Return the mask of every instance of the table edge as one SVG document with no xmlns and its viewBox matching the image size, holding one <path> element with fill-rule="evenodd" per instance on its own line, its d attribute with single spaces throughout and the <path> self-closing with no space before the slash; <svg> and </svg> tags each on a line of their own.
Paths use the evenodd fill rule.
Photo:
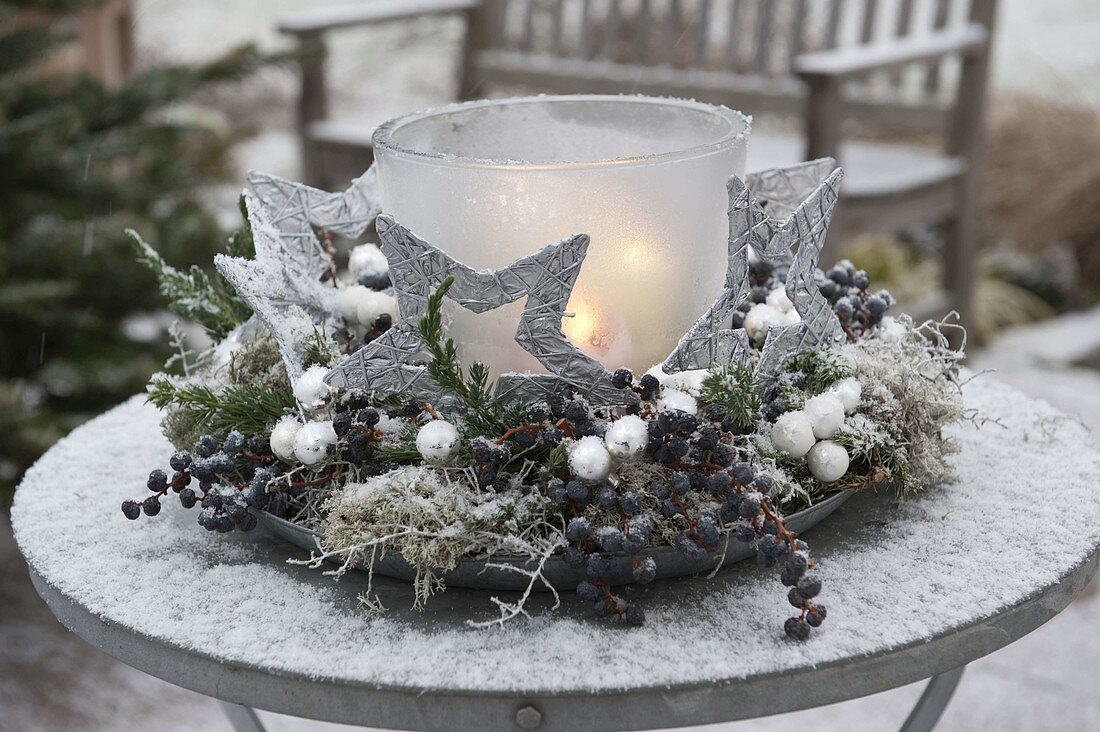
<svg viewBox="0 0 1100 732">
<path fill-rule="evenodd" d="M 85 641 L 126 664 L 174 684 L 222 700 L 279 713 L 338 723 L 411 730 L 514 729 L 516 710 L 533 704 L 543 714 L 539 730 L 636 730 L 733 721 L 796 711 L 861 697 L 912 683 L 966 664 L 1003 647 L 1029 633 L 1060 613 L 1089 582 L 1100 565 L 1100 551 L 1096 550 L 1054 582 L 1021 601 L 939 635 L 868 656 L 844 659 L 785 671 L 671 687 L 662 686 L 584 691 L 484 691 L 375 685 L 262 669 L 257 666 L 231 663 L 200 653 L 166 644 L 123 625 L 109 623 L 46 582 L 28 562 L 33 586 L 60 622 Z"/>
</svg>

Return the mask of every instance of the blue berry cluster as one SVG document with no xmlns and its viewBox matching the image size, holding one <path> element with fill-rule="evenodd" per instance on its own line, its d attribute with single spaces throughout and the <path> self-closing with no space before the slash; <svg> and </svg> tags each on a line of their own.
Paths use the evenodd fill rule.
<svg viewBox="0 0 1100 732">
<path fill-rule="evenodd" d="M 652 511 L 682 527 L 674 542 L 679 551 L 702 568 L 720 556 L 724 538 L 755 545 L 759 566 L 780 569 L 780 582 L 791 588 L 787 596 L 800 612 L 784 625 L 789 637 L 801 640 L 826 617 L 824 607 L 814 602 L 821 585 L 803 542 L 788 530 L 768 499 L 778 488 L 770 476 L 754 470 L 745 453 L 735 446 L 736 437 L 746 432 L 717 404 L 702 404 L 698 416 L 677 410 L 662 410 L 654 407 L 661 392 L 660 383 L 637 382 L 627 370 L 615 372 L 616 387 L 634 389 L 643 399 L 632 411 L 645 421 L 648 435 L 645 456 L 664 473 L 642 490 L 606 481 L 589 482 L 566 472 L 547 479 L 544 493 L 562 512 L 566 520 L 564 562 L 586 573 L 576 590 L 581 597 L 592 601 L 595 614 L 629 623 L 642 623 L 645 614 L 635 601 L 628 601 L 612 592 L 611 557 L 629 555 L 634 581 L 643 585 L 656 578 L 656 562 L 644 553 L 653 535 Z M 569 437 L 604 434 L 613 416 L 593 409 L 581 398 L 561 399 L 527 413 L 540 421 L 521 431 L 538 436 L 549 424 Z M 489 463 L 501 445 L 490 443 L 470 447 L 478 462 Z"/>
<path fill-rule="evenodd" d="M 855 341 L 871 329 L 880 324 L 887 311 L 894 303 L 892 296 L 886 290 L 869 294 L 870 279 L 866 271 L 858 269 L 848 260 L 841 260 L 820 278 L 818 286 L 821 293 L 830 303 L 850 340 Z"/>
<path fill-rule="evenodd" d="M 258 436 L 246 439 L 240 432 L 232 431 L 222 441 L 210 435 L 200 436 L 191 451 L 178 451 L 170 457 L 171 477 L 163 469 L 154 469 L 149 476 L 146 487 L 152 492 L 142 500 L 125 500 L 121 507 L 125 518 L 135 520 L 142 514 L 152 517 L 160 513 L 162 501 L 170 492 L 176 494 L 182 507 L 187 509 L 200 505 L 198 523 L 209 531 L 227 532 L 233 530 L 251 531 L 258 523 L 248 508 L 269 509 L 268 485 L 282 472 L 271 453 L 266 437 Z"/>
</svg>

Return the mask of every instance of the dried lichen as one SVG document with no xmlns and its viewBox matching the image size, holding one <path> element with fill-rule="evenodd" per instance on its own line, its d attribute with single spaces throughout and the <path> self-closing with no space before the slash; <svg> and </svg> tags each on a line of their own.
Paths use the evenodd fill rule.
<svg viewBox="0 0 1100 732">
<path fill-rule="evenodd" d="M 418 571 L 415 581 L 416 601 L 419 607 L 440 587 L 438 573 L 456 568 L 460 559 L 476 557 L 489 558 L 502 555 L 540 558 L 550 546 L 561 546 L 561 527 L 548 521 L 547 501 L 538 492 L 515 489 L 495 493 L 476 490 L 466 471 L 449 471 L 423 467 L 400 468 L 362 483 L 350 483 L 333 493 L 323 508 L 328 517 L 321 528 L 323 535 L 322 553 L 313 559 L 316 564 L 325 559 L 340 558 L 343 562 L 337 574 L 359 562 L 369 564 L 384 551 L 396 551 Z"/>
<path fill-rule="evenodd" d="M 948 458 L 959 450 L 955 442 L 945 434 L 943 428 L 966 417 L 957 376 L 961 352 L 951 348 L 942 332 L 946 324 L 929 322 L 915 329 L 908 316 L 899 316 L 896 328 L 860 343 L 858 347 L 841 349 L 840 354 L 862 385 L 862 402 L 859 415 L 848 419 L 834 439 L 848 448 L 858 472 L 865 475 L 877 470 L 886 471 L 886 478 L 904 490 L 913 491 L 953 477 Z"/>
</svg>

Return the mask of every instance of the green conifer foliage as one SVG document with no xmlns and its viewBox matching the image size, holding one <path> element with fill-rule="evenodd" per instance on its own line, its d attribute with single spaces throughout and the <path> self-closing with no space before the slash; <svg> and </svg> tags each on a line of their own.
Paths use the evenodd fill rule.
<svg viewBox="0 0 1100 732">
<path fill-rule="evenodd" d="M 16 479 L 44 449 L 81 421 L 142 390 L 150 374 L 162 365 L 167 354 L 160 333 L 149 343 L 134 334 L 133 320 L 165 308 L 154 275 L 138 261 L 124 232 L 128 227 L 139 231 L 171 262 L 185 270 L 193 263 L 209 268 L 213 251 L 224 249 L 225 233 L 197 195 L 204 186 L 233 177 L 228 154 L 240 135 L 181 120 L 169 110 L 194 92 L 209 85 L 239 80 L 269 60 L 251 47 L 243 47 L 211 63 L 198 66 L 160 66 L 135 75 L 119 88 L 109 89 L 87 74 L 49 74 L 42 62 L 65 38 L 51 25 L 14 22 L 20 9 L 67 10 L 95 5 L 81 0 L 0 2 L 0 320 L 0 477 L 0 504 L 4 504 Z"/>
</svg>

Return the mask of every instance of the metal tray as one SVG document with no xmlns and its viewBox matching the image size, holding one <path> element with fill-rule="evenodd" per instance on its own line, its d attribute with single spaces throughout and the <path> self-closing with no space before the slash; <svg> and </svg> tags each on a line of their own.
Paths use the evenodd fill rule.
<svg viewBox="0 0 1100 732">
<path fill-rule="evenodd" d="M 523 591 L 527 586 L 529 578 L 522 573 L 493 565 L 512 565 L 518 568 L 525 567 L 531 560 L 521 557 L 497 555 L 489 559 L 462 559 L 454 570 L 441 572 L 440 577 L 447 586 L 482 589 Z M 720 562 L 723 566 L 755 556 L 755 548 L 728 536 L 717 551 L 700 563 L 690 560 L 673 547 L 659 547 L 648 550 L 643 554 L 656 560 L 657 578 L 689 576 L 714 569 Z M 256 511 L 259 524 L 275 535 L 303 549 L 314 551 L 318 548 L 318 532 L 262 511 Z M 852 491 L 843 491 L 785 518 L 784 523 L 793 532 L 802 534 L 830 515 L 851 496 Z M 569 567 L 559 555 L 547 560 L 542 575 L 558 590 L 572 591 L 585 575 L 584 570 Z M 414 580 L 417 571 L 398 552 L 390 550 L 376 558 L 373 569 L 375 573 L 408 581 Z M 631 556 L 623 554 L 614 554 L 609 580 L 613 586 L 633 583 Z M 356 569 L 368 569 L 362 561 L 351 565 Z M 547 590 L 540 582 L 534 589 Z"/>
</svg>

